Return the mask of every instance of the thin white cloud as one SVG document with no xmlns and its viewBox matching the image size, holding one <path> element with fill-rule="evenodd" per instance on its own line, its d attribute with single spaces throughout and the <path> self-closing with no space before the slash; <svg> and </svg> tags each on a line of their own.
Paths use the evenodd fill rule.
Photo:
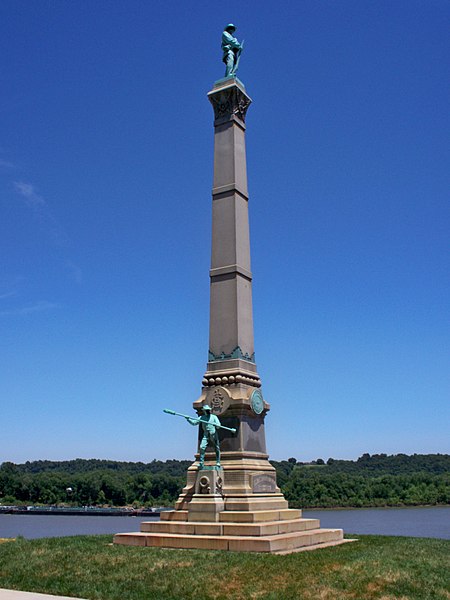
<svg viewBox="0 0 450 600">
<path fill-rule="evenodd" d="M 21 283 L 25 278 L 22 276 L 17 276 L 11 280 L 7 281 L 6 282 L 6 278 L 0 282 L 0 301 L 5 300 L 9 298 L 14 297 L 18 295 L 18 289 Z"/>
<path fill-rule="evenodd" d="M 65 261 L 65 266 L 70 276 L 77 284 L 81 284 L 83 279 L 83 274 L 81 268 L 70 260 Z"/>
<path fill-rule="evenodd" d="M 7 168 L 12 169 L 10 168 L 15 168 L 15 165 L 11 162 L 0 158 L 0 167 Z"/>
<path fill-rule="evenodd" d="M 33 186 L 34 185 L 20 181 L 18 182 L 13 182 L 15 190 L 20 195 L 25 198 L 26 204 L 32 207 L 47 206 L 47 204 L 43 198 L 37 194 Z"/>
<path fill-rule="evenodd" d="M 2 311 L 0 312 L 0 316 L 20 315 L 26 315 L 38 312 L 59 308 L 59 304 L 46 301 L 39 301 L 34 304 L 18 308 Z"/>
<path fill-rule="evenodd" d="M 36 218 L 52 237 L 55 243 L 62 245 L 68 242 L 68 237 L 54 216 L 46 200 L 36 192 L 35 188 L 32 184 L 22 181 L 15 181 L 13 183 L 16 193 L 23 198 L 25 203 L 34 213 Z"/>
<path fill-rule="evenodd" d="M 17 295 L 17 292 L 15 291 L 10 291 L 12 292 L 8 292 L 1 294 L 0 295 L 0 300 L 6 299 Z"/>
<path fill-rule="evenodd" d="M 12 279 L 4 277 L 0 282 L 0 300 L 6 299 L 18 295 L 18 289 L 25 278 L 22 276 L 17 276 Z"/>
</svg>

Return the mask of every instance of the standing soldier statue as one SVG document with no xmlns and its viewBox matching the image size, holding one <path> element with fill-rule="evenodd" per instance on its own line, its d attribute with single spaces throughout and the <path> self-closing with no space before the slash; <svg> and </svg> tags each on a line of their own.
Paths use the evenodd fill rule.
<svg viewBox="0 0 450 600">
<path fill-rule="evenodd" d="M 236 29 L 236 27 L 232 24 L 228 24 L 224 30 L 222 36 L 222 41 L 223 61 L 226 65 L 225 78 L 236 74 L 238 68 L 240 57 L 243 47 L 243 41 L 241 45 L 233 35 Z"/>
<path fill-rule="evenodd" d="M 201 423 L 203 430 L 203 437 L 200 444 L 200 456 L 199 469 L 204 468 L 205 454 L 209 441 L 214 446 L 216 455 L 216 466 L 220 468 L 220 446 L 217 428 L 222 426 L 217 416 L 211 413 L 211 407 L 207 405 L 202 406 L 203 414 L 197 420 L 190 417 L 186 417 L 188 421 L 191 425 L 198 425 Z"/>
<path fill-rule="evenodd" d="M 203 437 L 200 444 L 200 458 L 199 469 L 204 468 L 205 452 L 209 442 L 214 446 L 216 454 L 216 466 L 220 468 L 220 444 L 219 440 L 218 429 L 222 429 L 230 432 L 234 434 L 237 432 L 236 428 L 232 428 L 222 425 L 221 424 L 217 416 L 211 413 L 211 407 L 207 405 L 202 406 L 203 414 L 199 417 L 193 418 L 187 415 L 168 409 L 163 409 L 163 412 L 172 415 L 183 417 L 192 425 L 202 425 L 203 433 Z"/>
</svg>

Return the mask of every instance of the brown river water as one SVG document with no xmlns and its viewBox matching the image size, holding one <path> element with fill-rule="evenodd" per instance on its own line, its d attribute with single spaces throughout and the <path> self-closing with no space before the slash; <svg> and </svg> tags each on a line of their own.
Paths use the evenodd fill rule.
<svg viewBox="0 0 450 600">
<path fill-rule="evenodd" d="M 324 510 L 305 510 L 302 515 L 307 518 L 320 518 L 322 527 L 341 528 L 348 534 L 372 534 L 450 539 L 450 506 L 443 507 L 383 508 Z M 0 514 L 0 538 L 23 536 L 28 539 L 47 537 L 54 537 L 95 534 L 111 534 L 125 532 L 139 531 L 140 521 L 158 520 L 160 517 L 98 516 L 35 515 L 14 515 Z"/>
</svg>

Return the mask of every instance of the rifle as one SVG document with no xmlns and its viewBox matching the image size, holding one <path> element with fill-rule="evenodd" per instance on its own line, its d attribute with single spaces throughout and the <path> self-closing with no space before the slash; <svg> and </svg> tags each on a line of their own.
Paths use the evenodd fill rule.
<svg viewBox="0 0 450 600">
<path fill-rule="evenodd" d="M 244 40 L 242 40 L 241 47 L 238 51 L 236 59 L 236 62 L 233 68 L 233 74 L 235 74 L 237 72 L 240 60 L 240 59 L 244 44 Z"/>
<path fill-rule="evenodd" d="M 163 413 L 164 412 L 171 415 L 185 417 L 183 418 L 189 419 L 196 422 L 197 423 L 202 423 L 207 422 L 202 419 L 193 417 L 168 409 L 163 409 Z M 215 427 L 229 431 L 235 434 L 237 430 L 234 428 L 230 428 L 222 425 L 218 425 L 214 424 Z"/>
</svg>

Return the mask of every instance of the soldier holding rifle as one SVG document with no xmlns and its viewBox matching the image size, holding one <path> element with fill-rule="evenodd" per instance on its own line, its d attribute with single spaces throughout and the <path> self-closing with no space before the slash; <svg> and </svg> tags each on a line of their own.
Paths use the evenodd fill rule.
<svg viewBox="0 0 450 600">
<path fill-rule="evenodd" d="M 203 431 L 203 436 L 200 445 L 200 458 L 199 469 L 202 469 L 204 465 L 205 454 L 209 441 L 215 449 L 216 457 L 216 466 L 220 467 L 220 448 L 219 437 L 217 427 L 221 425 L 217 416 L 211 413 L 211 407 L 207 405 L 202 406 L 203 414 L 199 419 L 194 419 L 188 416 L 187 421 L 192 425 L 197 425 L 201 424 Z"/>
<path fill-rule="evenodd" d="M 228 24 L 224 30 L 222 36 L 222 41 L 223 61 L 226 65 L 226 69 L 225 78 L 236 74 L 238 68 L 240 57 L 243 47 L 243 41 L 242 44 L 233 35 L 236 29 L 236 27 L 232 24 Z"/>
<path fill-rule="evenodd" d="M 211 407 L 208 405 L 203 405 L 202 409 L 203 413 L 200 417 L 194 418 L 168 409 L 164 409 L 164 412 L 174 415 L 183 417 L 192 425 L 201 425 L 203 430 L 203 436 L 200 445 L 200 456 L 199 469 L 204 468 L 205 453 L 209 442 L 213 445 L 216 455 L 216 466 L 220 468 L 220 447 L 218 429 L 222 429 L 236 433 L 236 429 L 222 426 L 217 416 L 211 413 Z"/>
</svg>

